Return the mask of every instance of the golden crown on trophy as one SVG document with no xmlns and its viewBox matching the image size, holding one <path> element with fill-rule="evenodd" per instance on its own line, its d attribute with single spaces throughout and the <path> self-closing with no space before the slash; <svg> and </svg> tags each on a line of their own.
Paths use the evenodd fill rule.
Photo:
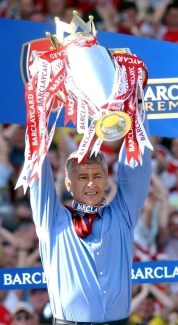
<svg viewBox="0 0 178 325">
<path fill-rule="evenodd" d="M 84 36 L 88 36 L 92 35 L 89 33 L 92 33 L 95 37 L 97 33 L 97 32 L 93 21 L 94 17 L 90 15 L 89 20 L 86 24 L 84 21 L 81 17 L 78 16 L 78 12 L 77 11 L 73 11 L 73 15 L 74 15 L 70 23 L 69 24 L 61 21 L 59 17 L 55 17 L 56 29 L 56 35 L 51 35 L 51 33 L 47 32 L 46 31 L 46 36 L 48 37 L 50 41 L 52 46 L 51 49 L 56 49 L 58 48 L 58 44 L 61 45 L 65 45 L 78 37 Z M 66 37 L 64 37 L 65 32 L 66 33 L 70 34 Z M 77 31 L 79 27 L 84 31 Z"/>
</svg>

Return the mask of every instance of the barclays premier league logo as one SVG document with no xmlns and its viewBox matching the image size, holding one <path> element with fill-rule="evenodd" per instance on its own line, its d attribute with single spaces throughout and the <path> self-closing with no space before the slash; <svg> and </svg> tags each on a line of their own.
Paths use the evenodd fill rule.
<svg viewBox="0 0 178 325">
<path fill-rule="evenodd" d="M 165 78 L 163 79 L 149 79 L 148 82 L 147 86 L 145 90 L 145 97 L 144 95 L 145 103 L 145 108 L 147 112 L 148 115 L 148 119 L 163 119 L 178 118 L 178 78 Z"/>
</svg>

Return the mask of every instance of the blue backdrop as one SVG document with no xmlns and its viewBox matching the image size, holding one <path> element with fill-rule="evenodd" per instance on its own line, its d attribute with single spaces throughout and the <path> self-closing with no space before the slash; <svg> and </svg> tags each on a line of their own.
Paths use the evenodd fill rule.
<svg viewBox="0 0 178 325">
<path fill-rule="evenodd" d="M 125 35 L 99 31 L 97 38 L 100 44 L 108 48 L 120 48 L 129 47 L 131 51 L 144 60 L 147 66 L 149 74 L 149 82 L 145 92 L 145 103 L 148 115 L 150 130 L 151 134 L 168 137 L 178 137 L 178 69 L 177 59 L 178 57 L 178 45 L 172 43 Z M 1 18 L 0 21 L 0 109 L 0 123 L 13 123 L 26 124 L 26 110 L 24 98 L 24 85 L 20 68 L 20 63 L 22 66 L 22 49 L 25 43 L 46 37 L 45 35 L 46 31 L 55 34 L 56 30 L 55 24 L 37 23 L 33 22 L 7 19 Z M 57 125 L 63 125 L 63 115 L 61 115 Z"/>
</svg>

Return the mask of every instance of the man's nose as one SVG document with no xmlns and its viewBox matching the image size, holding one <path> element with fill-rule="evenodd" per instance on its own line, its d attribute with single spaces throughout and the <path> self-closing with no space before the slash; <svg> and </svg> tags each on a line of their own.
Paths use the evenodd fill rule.
<svg viewBox="0 0 178 325">
<path fill-rule="evenodd" d="M 88 183 L 88 187 L 93 188 L 95 185 L 93 180 L 90 180 Z"/>
</svg>

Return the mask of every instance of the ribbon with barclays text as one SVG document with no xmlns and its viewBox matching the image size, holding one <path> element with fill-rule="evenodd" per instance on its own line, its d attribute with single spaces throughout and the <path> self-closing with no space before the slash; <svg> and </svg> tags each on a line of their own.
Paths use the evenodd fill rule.
<svg viewBox="0 0 178 325">
<path fill-rule="evenodd" d="M 151 261 L 149 262 L 134 262 L 132 266 L 131 276 L 132 284 L 155 283 L 159 283 L 178 282 L 178 261 Z M 32 267 L 28 268 L 4 268 L 0 269 L 0 290 L 26 289 L 36 288 L 45 288 L 47 287 L 45 275 L 42 267 Z"/>
<path fill-rule="evenodd" d="M 64 126 L 71 121 L 76 128 L 77 133 L 83 135 L 82 139 L 76 152 L 70 155 L 79 162 L 85 163 L 87 156 L 91 149 L 96 156 L 102 143 L 98 138 L 108 141 L 114 141 L 125 136 L 126 158 L 124 162 L 133 168 L 142 163 L 142 157 L 145 147 L 153 148 L 147 136 L 143 125 L 145 114 L 143 90 L 147 84 L 148 76 L 147 69 L 144 61 L 126 49 L 107 49 L 99 44 L 96 38 L 96 32 L 92 17 L 87 24 L 74 11 L 71 23 L 67 24 L 57 19 L 56 24 L 56 35 L 46 34 L 52 45 L 51 49 L 37 54 L 37 49 L 33 51 L 29 67 L 29 79 L 25 87 L 25 98 L 27 110 L 27 123 L 26 146 L 24 167 L 15 188 L 23 185 L 24 193 L 28 186 L 33 180 L 37 180 L 44 158 L 47 153 L 53 137 L 57 121 L 64 105 Z M 57 115 L 49 134 L 49 127 L 50 114 L 55 111 Z M 64 32 L 68 32 L 68 36 L 64 38 Z M 138 106 L 138 96 L 141 101 Z M 79 26 L 83 31 L 79 31 Z"/>
</svg>

